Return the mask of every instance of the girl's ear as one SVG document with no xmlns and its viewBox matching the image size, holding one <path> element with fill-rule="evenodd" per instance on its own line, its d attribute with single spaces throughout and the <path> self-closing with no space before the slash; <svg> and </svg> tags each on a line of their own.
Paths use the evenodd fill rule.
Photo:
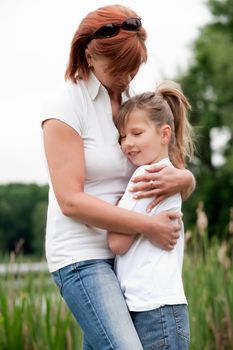
<svg viewBox="0 0 233 350">
<path fill-rule="evenodd" d="M 166 124 L 162 126 L 162 131 L 161 129 L 162 135 L 162 144 L 166 145 L 170 143 L 169 142 L 171 137 L 171 127 L 168 125 Z"/>
</svg>

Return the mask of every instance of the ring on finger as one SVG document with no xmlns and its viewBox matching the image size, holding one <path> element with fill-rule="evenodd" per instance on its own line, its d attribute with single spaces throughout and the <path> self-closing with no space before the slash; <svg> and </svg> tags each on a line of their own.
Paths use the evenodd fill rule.
<svg viewBox="0 0 233 350">
<path fill-rule="evenodd" d="M 150 188 L 153 189 L 155 188 L 155 184 L 153 180 L 150 180 Z"/>
</svg>

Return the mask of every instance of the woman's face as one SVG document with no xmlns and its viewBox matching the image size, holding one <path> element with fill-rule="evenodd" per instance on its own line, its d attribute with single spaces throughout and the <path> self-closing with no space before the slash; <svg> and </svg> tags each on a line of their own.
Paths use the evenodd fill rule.
<svg viewBox="0 0 233 350">
<path fill-rule="evenodd" d="M 90 65 L 93 72 L 97 78 L 106 89 L 110 92 L 117 93 L 121 93 L 126 90 L 129 84 L 137 73 L 139 68 L 136 70 L 128 74 L 125 74 L 116 76 L 112 76 L 109 72 L 109 67 L 111 67 L 111 59 L 101 56 L 91 55 L 87 55 L 87 59 L 89 64 Z"/>
</svg>

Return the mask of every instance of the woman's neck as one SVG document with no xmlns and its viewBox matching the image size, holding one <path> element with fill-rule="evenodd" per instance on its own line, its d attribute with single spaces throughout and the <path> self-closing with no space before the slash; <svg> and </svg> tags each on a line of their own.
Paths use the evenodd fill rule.
<svg viewBox="0 0 233 350">
<path fill-rule="evenodd" d="M 119 111 L 121 104 L 122 99 L 121 98 L 121 94 L 117 93 L 110 93 L 109 91 L 109 95 L 112 109 L 112 115 L 114 122 L 116 121 L 116 117 Z"/>
</svg>

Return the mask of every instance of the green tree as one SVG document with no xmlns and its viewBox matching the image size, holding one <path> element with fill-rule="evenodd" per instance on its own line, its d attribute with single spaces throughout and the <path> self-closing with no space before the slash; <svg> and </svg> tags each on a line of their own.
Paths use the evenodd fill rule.
<svg viewBox="0 0 233 350">
<path fill-rule="evenodd" d="M 33 254 L 35 249 L 33 241 L 34 237 L 32 233 L 36 231 L 34 225 L 43 228 L 45 225 L 45 220 L 44 216 L 37 216 L 37 223 L 34 218 L 35 214 L 34 212 L 38 204 L 47 202 L 48 186 L 39 186 L 35 184 L 9 184 L 0 186 L 0 251 L 5 252 L 14 251 L 19 240 L 24 241 L 23 249 L 26 254 Z M 41 236 L 44 235 L 44 229 Z M 40 222 L 41 219 L 43 223 Z"/>
<path fill-rule="evenodd" d="M 32 246 L 34 254 L 38 256 L 43 256 L 44 254 L 45 231 L 46 224 L 47 208 L 48 204 L 47 201 L 39 201 L 36 205 L 32 214 Z"/>
<path fill-rule="evenodd" d="M 185 216 L 188 222 L 195 222 L 195 209 L 199 200 L 203 200 L 209 221 L 209 232 L 212 234 L 226 234 L 230 208 L 233 204 L 233 116 L 232 118 L 233 110 L 233 0 L 209 0 L 207 3 L 213 17 L 212 21 L 201 29 L 200 34 L 193 47 L 193 60 L 188 70 L 179 79 L 184 91 L 189 98 L 192 106 L 192 111 L 190 115 L 190 119 L 196 132 L 197 156 L 191 167 L 197 179 L 197 187 L 195 195 L 185 205 Z M 228 130 L 229 134 L 229 138 L 222 153 L 225 159 L 225 163 L 217 165 L 213 161 L 213 150 L 211 146 L 211 130 L 217 127 L 220 133 L 223 128 Z"/>
</svg>

